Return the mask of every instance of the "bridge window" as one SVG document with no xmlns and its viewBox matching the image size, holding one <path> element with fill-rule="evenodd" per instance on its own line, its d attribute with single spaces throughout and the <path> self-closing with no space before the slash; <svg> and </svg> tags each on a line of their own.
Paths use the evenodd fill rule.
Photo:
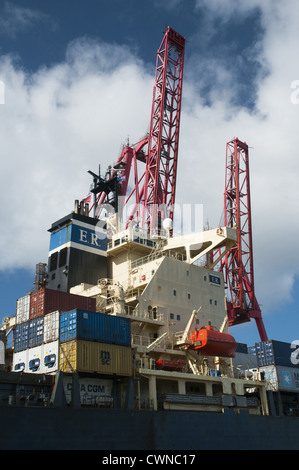
<svg viewBox="0 0 299 470">
<path fill-rule="evenodd" d="M 67 250 L 69 249 L 65 248 L 60 251 L 59 262 L 59 267 L 65 266 L 67 261 Z"/>
<path fill-rule="evenodd" d="M 57 269 L 58 256 L 58 252 L 56 252 L 52 254 L 50 258 L 50 271 L 52 271 L 56 269 Z"/>
</svg>

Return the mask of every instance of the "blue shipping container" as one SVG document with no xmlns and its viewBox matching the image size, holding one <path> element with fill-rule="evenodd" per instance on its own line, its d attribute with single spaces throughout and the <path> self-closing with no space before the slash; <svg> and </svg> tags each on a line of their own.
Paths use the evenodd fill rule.
<svg viewBox="0 0 299 470">
<path fill-rule="evenodd" d="M 39 345 L 43 343 L 43 331 L 44 317 L 37 317 L 29 321 L 28 336 L 28 346 L 30 347 L 34 347 Z"/>
<path fill-rule="evenodd" d="M 256 348 L 255 346 L 251 346 L 249 347 L 248 348 L 248 354 L 255 355 L 256 355 Z"/>
<path fill-rule="evenodd" d="M 243 343 L 237 343 L 237 347 L 236 352 L 246 354 L 248 354 L 248 349 L 247 344 Z"/>
<path fill-rule="evenodd" d="M 62 312 L 60 318 L 60 342 L 67 342 L 75 339 L 82 340 L 100 342 L 125 346 L 131 346 L 131 335 L 130 320 L 126 318 L 118 317 L 96 312 L 92 312 L 76 309 L 66 312 Z"/>
<path fill-rule="evenodd" d="M 28 345 L 28 338 L 29 322 L 24 322 L 26 323 L 22 323 L 15 326 L 14 331 L 13 337 L 14 341 L 14 351 L 17 352 L 27 349 Z"/>
<path fill-rule="evenodd" d="M 292 360 L 294 350 L 291 346 L 291 344 L 274 340 L 270 340 L 263 342 L 255 343 L 258 366 L 276 365 L 280 366 L 293 367 L 299 367 L 299 364 L 295 361 Z"/>
</svg>

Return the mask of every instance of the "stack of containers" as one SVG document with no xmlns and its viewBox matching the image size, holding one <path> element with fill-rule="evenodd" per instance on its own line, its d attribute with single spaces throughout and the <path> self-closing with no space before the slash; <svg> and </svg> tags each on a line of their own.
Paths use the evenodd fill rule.
<svg viewBox="0 0 299 470">
<path fill-rule="evenodd" d="M 16 325 L 14 329 L 14 342 L 13 371 L 20 371 L 42 373 L 54 373 L 58 370 L 59 354 L 59 324 L 60 310 L 76 308 L 84 308 L 88 310 L 95 310 L 96 304 L 95 299 L 88 298 L 81 296 L 57 291 L 49 289 L 41 289 L 17 300 L 16 319 Z"/>
<path fill-rule="evenodd" d="M 299 346 L 284 342 L 272 340 L 256 343 L 255 342 L 255 347 L 259 371 L 264 373 L 265 380 L 269 383 L 270 389 L 276 391 L 283 391 L 299 393 Z"/>
<path fill-rule="evenodd" d="M 256 355 L 256 348 L 255 346 L 251 346 L 249 347 L 248 348 L 248 354 L 252 355 Z"/>
<path fill-rule="evenodd" d="M 82 296 L 54 290 L 45 288 L 32 293 L 30 297 L 30 318 L 34 318 L 40 316 L 42 316 L 57 310 L 70 310 L 74 308 L 80 308 L 93 311 L 96 309 L 96 301 L 95 299 Z"/>
<path fill-rule="evenodd" d="M 291 344 L 279 341 L 272 340 L 268 340 L 263 342 L 255 343 L 255 348 L 258 362 L 258 366 L 278 365 L 290 367 L 294 365 L 292 361 L 292 354 L 294 350 L 291 348 Z"/>
<path fill-rule="evenodd" d="M 62 372 L 77 372 L 92 373 L 107 375 L 130 376 L 132 371 L 131 332 L 129 319 L 109 315 L 100 313 L 77 309 L 61 313 L 60 322 L 60 348 L 59 367 Z"/>
</svg>

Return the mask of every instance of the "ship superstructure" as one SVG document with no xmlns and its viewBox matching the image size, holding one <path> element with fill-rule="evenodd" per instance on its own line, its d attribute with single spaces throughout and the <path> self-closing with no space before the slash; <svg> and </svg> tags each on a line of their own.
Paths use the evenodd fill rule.
<svg viewBox="0 0 299 470">
<path fill-rule="evenodd" d="M 211 251 L 225 246 L 227 250 L 236 242 L 236 230 L 228 228 L 206 231 L 199 233 L 175 237 L 164 236 L 154 239 L 138 227 L 131 227 L 114 234 L 107 244 L 107 272 L 110 277 L 99 279 L 97 285 L 87 285 L 83 283 L 71 289 L 71 293 L 96 299 L 97 310 L 110 314 L 131 319 L 131 342 L 133 357 L 134 376 L 138 378 L 135 391 L 138 407 L 158 408 L 158 395 L 167 408 L 201 409 L 208 408 L 218 410 L 222 409 L 223 403 L 219 395 L 224 396 L 228 393 L 233 404 L 232 382 L 238 391 L 234 398 L 241 397 L 239 403 L 247 407 L 246 390 L 254 388 L 260 390 L 266 414 L 267 409 L 263 386 L 261 382 L 250 383 L 245 380 L 236 378 L 228 358 L 217 356 L 220 339 L 214 345 L 213 357 L 201 353 L 192 347 L 194 342 L 187 337 L 185 342 L 181 341 L 193 311 L 197 312 L 188 328 L 198 330 L 212 324 L 219 332 L 227 332 L 227 316 L 223 275 L 207 265 Z M 252 409 L 259 407 L 261 401 L 249 400 Z M 192 395 L 193 390 L 201 393 L 201 399 Z M 217 390 L 219 400 L 214 399 L 213 387 Z"/>
</svg>

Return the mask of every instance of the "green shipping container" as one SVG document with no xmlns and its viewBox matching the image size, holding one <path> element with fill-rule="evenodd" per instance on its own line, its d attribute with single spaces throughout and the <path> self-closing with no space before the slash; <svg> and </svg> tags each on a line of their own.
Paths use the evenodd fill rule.
<svg viewBox="0 0 299 470">
<path fill-rule="evenodd" d="M 121 346 L 112 344 L 103 343 L 78 340 L 60 343 L 60 353 L 59 370 L 65 372 L 82 372 L 95 373 L 109 375 L 115 374 L 121 376 L 132 376 L 132 352 L 130 347 Z"/>
</svg>

